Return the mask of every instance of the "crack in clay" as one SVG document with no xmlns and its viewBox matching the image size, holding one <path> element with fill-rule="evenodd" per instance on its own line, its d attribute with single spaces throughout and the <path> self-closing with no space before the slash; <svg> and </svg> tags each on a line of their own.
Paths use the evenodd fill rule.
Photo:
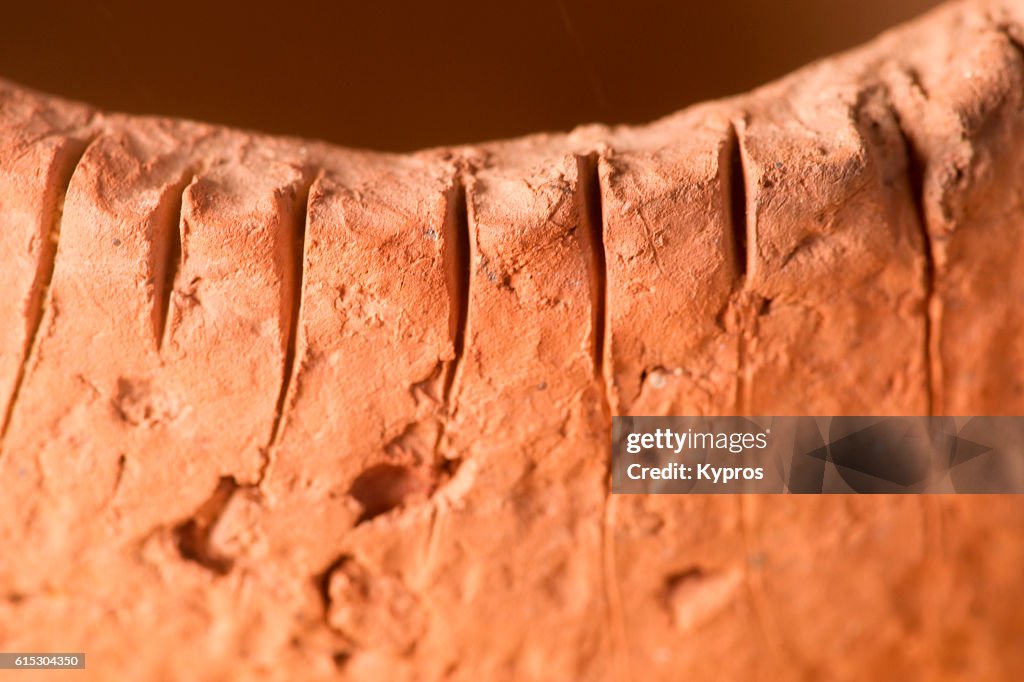
<svg viewBox="0 0 1024 682">
<path fill-rule="evenodd" d="M 612 653 L 617 679 L 631 679 L 631 669 L 621 595 L 618 588 L 618 575 L 614 542 L 615 512 L 615 499 L 612 492 L 611 411 L 606 363 L 606 353 L 609 343 L 607 336 L 607 271 L 602 198 L 597 153 L 576 156 L 578 214 L 583 228 L 580 232 L 590 277 L 591 313 L 590 348 L 595 378 L 599 393 L 603 434 L 607 439 L 605 483 L 601 533 L 601 577 L 607 608 L 607 615 L 612 643 Z"/>
<path fill-rule="evenodd" d="M 40 251 L 34 278 L 30 292 L 26 325 L 28 330 L 13 388 L 0 429 L 0 459 L 3 455 L 3 446 L 25 378 L 27 367 L 36 350 L 39 329 L 47 311 L 49 292 L 56 265 L 56 259 L 61 231 L 65 202 L 73 177 L 90 146 L 100 136 L 97 132 L 83 139 L 68 138 L 67 142 L 70 147 L 64 166 L 55 176 L 60 189 L 51 208 L 52 214 L 44 225 L 45 233 L 41 235 Z"/>
<path fill-rule="evenodd" d="M 155 289 L 154 294 L 153 323 L 153 331 L 158 351 L 162 349 L 169 332 L 170 307 L 175 283 L 182 262 L 182 244 L 181 233 L 183 217 L 182 208 L 185 193 L 195 180 L 195 171 L 189 168 L 183 175 L 183 179 L 170 188 L 172 204 L 169 208 L 170 224 L 157 225 L 152 252 Z"/>
<path fill-rule="evenodd" d="M 305 250 L 311 189 L 315 180 L 306 180 L 296 189 L 295 198 L 296 211 L 292 223 L 291 257 L 288 261 L 282 298 L 287 302 L 286 313 L 282 314 L 282 318 L 287 318 L 288 323 L 283 341 L 284 349 L 284 360 L 282 366 L 282 374 L 270 433 L 262 450 L 263 460 L 255 485 L 260 488 L 266 481 L 273 459 L 273 451 L 279 440 L 285 421 L 286 403 L 297 374 L 295 359 L 302 311 L 302 303 L 305 286 Z M 315 175 L 318 180 L 322 172 Z"/>
<path fill-rule="evenodd" d="M 922 255 L 924 259 L 924 270 L 922 274 L 922 283 L 925 301 L 923 350 L 926 378 L 926 407 L 928 416 L 943 413 L 942 378 L 942 361 L 939 349 L 939 341 L 941 332 L 942 302 L 936 291 L 937 272 L 935 246 L 929 229 L 925 206 L 924 186 L 925 162 L 907 130 L 898 110 L 886 93 L 886 102 L 895 122 L 903 146 L 906 165 L 905 172 L 918 232 L 922 240 Z M 927 93 L 918 86 L 919 93 L 927 99 Z"/>
<path fill-rule="evenodd" d="M 176 526 L 173 532 L 177 549 L 182 558 L 195 563 L 218 575 L 227 575 L 231 570 L 235 561 L 230 557 L 222 556 L 212 549 L 210 543 L 212 533 L 234 495 L 245 486 L 241 486 L 233 476 L 223 476 L 219 481 L 210 497 L 202 504 L 192 516 Z"/>
</svg>

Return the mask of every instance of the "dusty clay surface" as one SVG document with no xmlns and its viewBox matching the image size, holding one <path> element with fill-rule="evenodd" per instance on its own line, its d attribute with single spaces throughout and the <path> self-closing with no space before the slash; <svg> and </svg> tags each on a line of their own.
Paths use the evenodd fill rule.
<svg viewBox="0 0 1024 682">
<path fill-rule="evenodd" d="M 0 83 L 0 394 L 0 651 L 86 651 L 89 669 L 76 680 L 1012 680 L 1024 678 L 1024 501 L 1011 497 L 634 497 L 609 495 L 609 427 L 612 414 L 1023 414 L 1024 391 L 1024 3 L 954 2 L 851 53 L 820 62 L 744 96 L 697 106 L 643 127 L 605 127 L 406 155 L 360 152 L 181 121 L 110 114 Z"/>
</svg>

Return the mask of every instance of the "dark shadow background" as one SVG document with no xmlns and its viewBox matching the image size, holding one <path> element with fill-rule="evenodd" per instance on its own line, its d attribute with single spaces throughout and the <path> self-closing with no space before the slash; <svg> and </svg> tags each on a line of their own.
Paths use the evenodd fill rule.
<svg viewBox="0 0 1024 682">
<path fill-rule="evenodd" d="M 236 3 L 154 2 L 143 0 L 15 0 L 6 2 L 0 27 L 0 77 L 116 111 L 172 115 L 383 150 L 403 150 L 567 128 L 586 122 L 644 122 L 694 102 L 728 95 L 756 86 L 816 58 L 854 45 L 936 4 L 938 0 L 795 0 L 786 4 L 756 0 L 524 0 L 507 4 L 486 0 L 315 2 L 308 0 Z"/>
</svg>

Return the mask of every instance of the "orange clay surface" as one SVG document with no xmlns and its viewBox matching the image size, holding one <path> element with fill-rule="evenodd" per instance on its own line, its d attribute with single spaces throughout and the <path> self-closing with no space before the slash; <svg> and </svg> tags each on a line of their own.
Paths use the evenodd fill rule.
<svg viewBox="0 0 1024 682">
<path fill-rule="evenodd" d="M 73 680 L 247 680 L 1016 680 L 1024 678 L 1024 500 L 1012 497 L 850 497 L 612 496 L 608 489 L 610 417 L 615 414 L 1022 414 L 1024 400 L 1024 3 L 954 2 L 851 53 L 817 63 L 749 94 L 692 108 L 643 127 L 605 127 L 405 155 L 369 153 L 173 120 L 112 115 L 6 84 L 0 85 L 0 482 L 0 651 L 85 651 L 88 668 Z"/>
</svg>

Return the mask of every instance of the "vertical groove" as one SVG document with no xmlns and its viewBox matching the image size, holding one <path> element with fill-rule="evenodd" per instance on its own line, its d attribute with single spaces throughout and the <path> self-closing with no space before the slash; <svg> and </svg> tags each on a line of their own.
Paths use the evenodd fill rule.
<svg viewBox="0 0 1024 682">
<path fill-rule="evenodd" d="M 467 333 L 470 289 L 471 284 L 469 219 L 465 184 L 460 172 L 456 173 L 448 193 L 444 231 L 443 256 L 449 300 L 449 329 L 454 355 L 445 372 L 443 387 L 443 399 L 446 409 L 451 412 L 451 393 L 464 356 Z"/>
<path fill-rule="evenodd" d="M 889 103 L 903 145 L 908 186 L 918 231 L 922 242 L 922 253 L 924 261 L 922 284 L 925 302 L 923 352 L 926 377 L 926 409 L 929 416 L 942 413 L 941 377 L 942 371 L 938 344 L 941 324 L 941 302 L 936 293 L 936 280 L 935 247 L 927 223 L 927 218 L 924 206 L 924 160 L 914 145 L 897 108 Z"/>
<path fill-rule="evenodd" d="M 603 211 L 596 154 L 592 153 L 587 155 L 577 157 L 580 207 L 580 214 L 583 225 L 582 237 L 587 253 L 590 274 L 591 306 L 591 349 L 595 375 L 601 379 L 600 384 L 602 388 L 605 414 L 610 414 L 607 392 L 604 380 L 604 358 L 606 342 L 607 269 L 603 230 Z"/>
<path fill-rule="evenodd" d="M 727 143 L 727 155 L 724 160 L 727 165 L 724 175 L 727 183 L 728 209 L 728 221 L 731 246 L 737 281 L 736 290 L 739 295 L 734 297 L 733 303 L 736 307 L 737 355 L 736 382 L 733 412 L 737 415 L 747 415 L 749 402 L 747 395 L 749 388 L 747 361 L 747 335 L 750 331 L 744 321 L 749 317 L 745 313 L 747 287 L 752 268 L 754 240 L 748 218 L 747 175 L 742 151 L 741 136 L 744 122 L 733 120 L 730 125 Z"/>
<path fill-rule="evenodd" d="M 287 400 L 297 372 L 295 361 L 305 282 L 304 270 L 306 235 L 311 188 L 314 181 L 304 181 L 296 191 L 295 204 L 297 209 L 292 224 L 291 251 L 285 278 L 286 285 L 282 295 L 287 303 L 287 313 L 288 323 L 284 340 L 284 359 L 272 426 L 265 446 L 263 450 L 264 460 L 256 485 L 260 486 L 265 482 L 272 462 L 272 451 L 278 441 L 283 427 Z"/>
<path fill-rule="evenodd" d="M 744 286 L 748 271 L 748 242 L 746 176 L 740 142 L 740 124 L 734 121 L 730 124 L 729 143 L 728 169 L 729 221 L 731 225 L 733 253 L 736 271 L 741 282 Z"/>
<path fill-rule="evenodd" d="M 28 364 L 36 349 L 39 328 L 45 316 L 50 287 L 54 273 L 66 198 L 72 179 L 88 149 L 99 134 L 94 134 L 84 140 L 68 139 L 69 148 L 63 166 L 56 173 L 56 183 L 59 189 L 44 221 L 36 272 L 30 292 L 26 324 L 26 338 L 13 389 L 0 425 L 0 456 L 2 456 L 4 443 L 23 384 Z"/>
<path fill-rule="evenodd" d="M 171 203 L 167 211 L 168 224 L 163 225 L 163 231 L 158 231 L 161 226 L 157 226 L 157 238 L 162 237 L 162 242 L 155 243 L 153 250 L 155 260 L 154 275 L 155 284 L 153 317 L 154 331 L 158 352 L 162 347 L 168 334 L 169 314 L 174 285 L 181 263 L 182 253 L 181 232 L 183 196 L 194 179 L 194 173 L 190 170 L 185 173 L 181 181 L 171 188 Z"/>
<path fill-rule="evenodd" d="M 631 670 L 621 595 L 618 588 L 618 576 L 614 539 L 616 505 L 613 493 L 613 457 L 611 445 L 611 411 L 607 373 L 605 369 L 606 351 L 609 345 L 607 337 L 607 266 L 604 236 L 604 217 L 597 154 L 577 155 L 577 201 L 581 232 L 581 240 L 587 260 L 590 278 L 591 310 L 591 329 L 590 350 L 593 360 L 593 371 L 599 394 L 602 431 L 599 436 L 603 439 L 607 451 L 604 478 L 604 500 L 600 541 L 602 586 L 604 590 L 616 678 L 622 680 L 631 679 Z"/>
<path fill-rule="evenodd" d="M 456 411 L 452 397 L 455 390 L 455 384 L 461 372 L 469 326 L 469 305 L 471 281 L 471 255 L 472 245 L 469 227 L 469 213 L 466 184 L 464 174 L 468 170 L 459 161 L 455 166 L 450 187 L 445 192 L 446 204 L 444 221 L 442 227 L 441 257 L 444 270 L 449 313 L 449 339 L 452 345 L 452 358 L 442 365 L 442 402 L 443 410 L 434 442 L 434 460 L 435 474 L 452 476 L 461 463 L 461 459 L 441 454 L 447 446 L 448 426 Z"/>
</svg>

